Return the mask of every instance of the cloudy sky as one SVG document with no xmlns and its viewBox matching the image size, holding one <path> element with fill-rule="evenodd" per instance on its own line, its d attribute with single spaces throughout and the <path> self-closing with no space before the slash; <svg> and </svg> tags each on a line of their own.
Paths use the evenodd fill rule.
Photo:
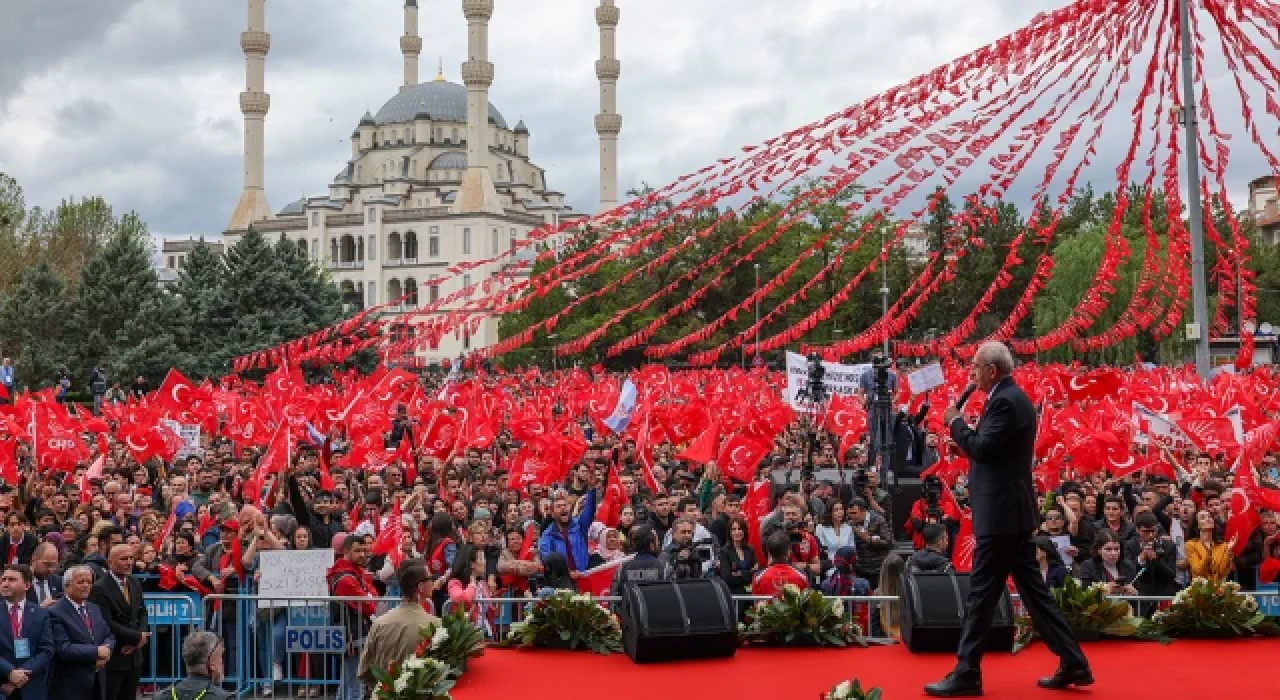
<svg viewBox="0 0 1280 700">
<path fill-rule="evenodd" d="M 246 19 L 245 0 L 3 0 L 6 21 L 0 25 L 0 170 L 18 177 L 31 205 L 49 206 L 68 196 L 103 195 L 119 209 L 137 209 L 158 235 L 216 234 L 224 227 L 241 188 L 242 124 L 237 95 L 244 89 L 244 60 L 237 41 Z M 619 110 L 624 116 L 620 169 L 624 189 L 646 181 L 656 186 L 796 126 L 812 121 L 996 39 L 1066 0 L 621 0 Z M 350 154 L 349 135 L 365 109 L 376 112 L 401 83 L 402 0 L 268 0 L 267 25 L 273 41 L 265 75 L 273 106 L 267 118 L 267 194 L 274 209 L 302 195 L 321 195 Z M 497 70 L 490 98 L 510 122 L 523 118 L 531 130 L 531 155 L 578 208 L 594 212 L 597 201 L 597 147 L 591 119 L 599 108 L 593 65 L 599 47 L 592 0 L 499 0 L 491 28 L 491 58 Z M 421 0 L 422 79 L 431 79 L 440 56 L 448 79 L 457 82 L 467 34 L 459 0 Z"/>
</svg>

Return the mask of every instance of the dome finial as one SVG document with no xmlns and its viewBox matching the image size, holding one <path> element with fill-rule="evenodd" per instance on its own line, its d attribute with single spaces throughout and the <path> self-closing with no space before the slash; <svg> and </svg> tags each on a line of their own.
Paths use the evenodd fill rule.
<svg viewBox="0 0 1280 700">
<path fill-rule="evenodd" d="M 434 81 L 441 82 L 446 81 L 443 71 L 443 57 L 439 56 L 438 73 Z"/>
</svg>

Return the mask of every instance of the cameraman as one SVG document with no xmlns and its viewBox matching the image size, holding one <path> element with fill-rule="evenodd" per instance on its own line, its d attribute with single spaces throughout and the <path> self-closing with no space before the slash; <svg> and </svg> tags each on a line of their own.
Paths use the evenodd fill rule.
<svg viewBox="0 0 1280 700">
<path fill-rule="evenodd" d="M 662 563 L 663 578 L 670 580 L 675 579 L 702 578 L 708 576 L 714 567 L 714 545 L 710 538 L 695 541 L 696 520 L 691 516 L 684 515 L 677 518 L 669 533 L 669 543 L 665 546 L 658 560 Z"/>
<path fill-rule="evenodd" d="M 1133 583 L 1139 594 L 1145 596 L 1173 596 L 1179 588 L 1176 579 L 1177 549 L 1171 538 L 1160 536 L 1158 520 L 1151 512 L 1143 512 L 1136 515 L 1134 519 L 1137 537 L 1123 543 L 1124 559 L 1137 562 L 1138 574 Z M 1139 615 L 1145 616 L 1154 612 L 1154 604 L 1141 602 L 1138 606 Z"/>
<path fill-rule="evenodd" d="M 657 555 L 657 540 L 653 529 L 647 525 L 637 525 L 631 531 L 629 543 L 634 548 L 635 556 L 618 567 L 610 591 L 610 596 L 620 596 L 623 584 L 630 581 L 658 581 L 663 579 L 663 566 Z"/>
<path fill-rule="evenodd" d="M 880 586 L 880 570 L 885 559 L 893 547 L 893 538 L 890 525 L 884 517 L 868 509 L 867 501 L 861 498 L 854 498 L 849 507 L 850 523 L 854 529 L 858 558 L 855 570 L 859 576 L 868 580 L 874 590 Z"/>
<path fill-rule="evenodd" d="M 937 524 L 943 526 L 949 534 L 957 529 L 961 516 L 951 499 L 942 499 L 944 485 L 938 476 L 930 474 L 922 481 L 923 496 L 913 504 L 907 525 L 907 532 L 912 537 L 914 549 L 921 550 L 926 546 L 927 538 L 925 534 L 926 527 L 931 524 Z"/>
</svg>

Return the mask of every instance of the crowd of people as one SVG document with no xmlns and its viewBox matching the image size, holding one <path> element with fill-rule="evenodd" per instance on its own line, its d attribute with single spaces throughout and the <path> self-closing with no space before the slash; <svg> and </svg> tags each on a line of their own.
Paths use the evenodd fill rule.
<svg viewBox="0 0 1280 700">
<path fill-rule="evenodd" d="M 508 471 L 521 442 L 503 425 L 487 448 L 462 447 L 443 458 L 418 450 L 428 429 L 399 406 L 380 429 L 384 449 L 398 457 L 374 468 L 341 460 L 353 447 L 341 424 L 291 444 L 287 467 L 258 482 L 253 479 L 265 450 L 206 433 L 201 451 L 173 460 L 138 460 L 122 440 L 84 435 L 92 457 L 69 471 L 37 470 L 30 443 L 15 441 L 18 482 L 0 490 L 0 551 L 5 567 L 0 592 L 8 600 L 51 612 L 49 637 L 32 640 L 28 659 L 0 654 L 15 669 L 1 677 L 26 700 L 71 698 L 85 681 L 62 667 L 102 674 L 106 700 L 131 700 L 142 671 L 149 632 L 140 599 L 148 592 L 253 593 L 265 551 L 332 547 L 336 561 L 326 577 L 331 595 L 365 599 L 342 604 L 350 640 L 364 640 L 379 610 L 373 599 L 401 595 L 403 561 L 421 561 L 424 573 L 410 580 L 431 613 L 460 605 L 493 640 L 518 612 L 515 606 L 485 602 L 495 598 L 533 598 L 549 590 L 573 588 L 593 570 L 619 561 L 612 591 L 626 581 L 719 575 L 734 594 L 772 595 L 789 583 L 838 595 L 897 595 L 902 570 L 964 567 L 965 474 L 946 476 L 950 440 L 903 413 L 897 429 L 914 443 L 894 469 L 924 475 L 925 491 L 917 503 L 896 503 L 882 481 L 869 438 L 846 442 L 801 415 L 782 428 L 757 466 L 754 484 L 768 484 L 768 515 L 754 524 L 743 508 L 756 486 L 726 475 L 715 458 L 690 462 L 670 440 L 645 447 L 588 419 L 570 416 L 586 439 L 586 448 L 561 481 L 512 486 Z M 1174 458 L 1177 481 L 1139 471 L 1117 479 L 1102 470 L 1044 491 L 1038 547 L 1043 576 L 1054 587 L 1071 575 L 1086 583 L 1104 583 L 1113 594 L 1171 596 L 1195 577 L 1238 580 L 1249 591 L 1272 581 L 1280 565 L 1276 514 L 1262 511 L 1259 524 L 1243 543 L 1225 538 L 1232 477 L 1222 455 L 1191 451 Z M 318 677 L 322 670 L 283 653 L 281 612 L 257 618 L 270 636 L 246 669 L 271 692 L 282 677 Z M 360 698 L 358 654 L 347 654 L 340 697 Z M 217 629 L 233 657 L 237 614 L 227 608 Z M 893 635 L 898 623 L 890 605 L 871 621 L 873 634 Z M 600 521 L 614 479 L 622 493 L 617 512 Z M 1276 456 L 1268 454 L 1258 473 L 1264 487 L 1276 478 Z M 456 379 L 425 375 L 420 388 L 434 394 Z M 301 696 L 320 694 L 314 685 L 297 690 Z M 44 658 L 43 672 L 23 672 Z M 483 373 L 466 381 L 495 382 Z M 90 600 L 101 621 L 86 612 Z"/>
</svg>

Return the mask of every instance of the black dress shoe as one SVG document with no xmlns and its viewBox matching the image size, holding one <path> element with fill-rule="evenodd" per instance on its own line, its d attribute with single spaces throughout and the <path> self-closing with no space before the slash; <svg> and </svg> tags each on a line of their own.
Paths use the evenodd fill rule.
<svg viewBox="0 0 1280 700">
<path fill-rule="evenodd" d="M 1042 688 L 1060 690 L 1067 689 L 1073 686 L 1080 687 L 1091 685 L 1094 681 L 1090 668 L 1075 668 L 1059 667 L 1053 676 L 1039 679 L 1037 685 Z"/>
<path fill-rule="evenodd" d="M 927 695 L 935 697 L 975 697 L 983 695 L 980 676 L 966 676 L 953 672 L 941 681 L 927 685 L 923 688 Z"/>
</svg>

